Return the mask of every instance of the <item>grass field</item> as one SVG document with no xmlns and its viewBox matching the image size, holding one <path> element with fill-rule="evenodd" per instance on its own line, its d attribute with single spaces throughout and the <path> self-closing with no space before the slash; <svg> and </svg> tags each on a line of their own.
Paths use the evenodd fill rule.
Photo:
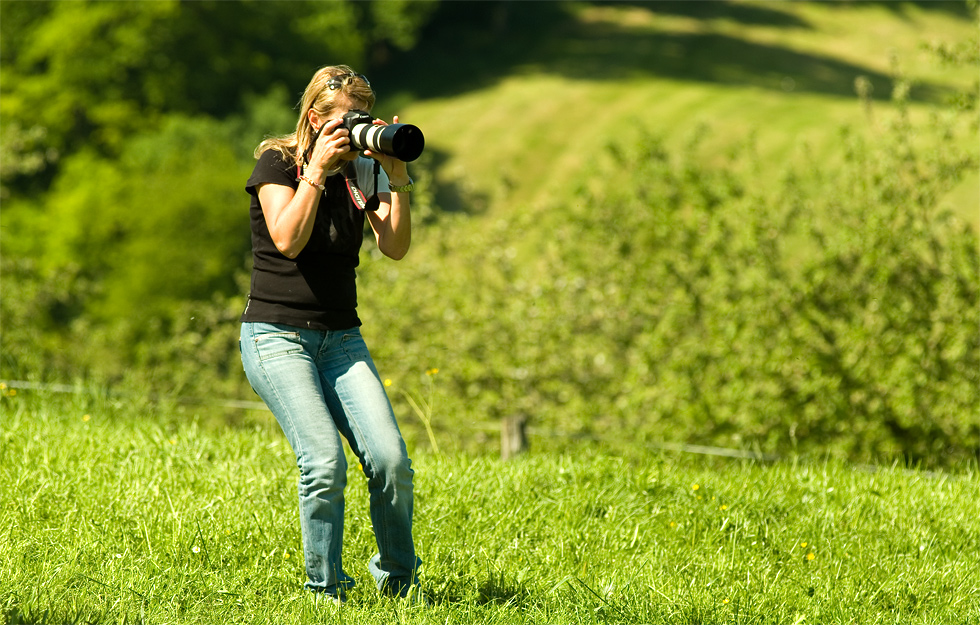
<svg viewBox="0 0 980 625">
<path fill-rule="evenodd" d="M 812 459 L 768 464 L 656 452 L 612 456 L 587 446 L 566 454 L 532 454 L 506 464 L 493 457 L 415 452 L 417 501 L 416 534 L 430 606 L 406 606 L 378 597 L 364 565 L 374 549 L 364 480 L 352 479 L 349 489 L 345 561 L 359 584 L 344 607 L 317 605 L 304 592 L 293 455 L 273 422 L 256 421 L 241 428 L 207 428 L 150 405 L 130 406 L 85 395 L 45 398 L 23 392 L 2 398 L 0 453 L 0 616 L 5 623 L 312 623 L 335 622 L 495 623 L 970 623 L 980 619 L 978 476 L 975 464 L 947 474 L 864 468 Z"/>
<path fill-rule="evenodd" d="M 442 406 L 433 414 L 441 455 L 410 411 L 399 410 L 416 470 L 416 536 L 429 606 L 408 606 L 379 598 L 365 566 L 374 549 L 365 482 L 350 475 L 344 560 L 359 584 L 343 607 L 317 604 L 304 591 L 294 456 L 270 414 L 257 412 L 224 421 L 208 411 L 107 397 L 80 388 L 75 395 L 41 395 L 29 390 L 0 389 L 0 623 L 584 623 L 963 624 L 980 622 L 980 470 L 974 461 L 936 473 L 802 456 L 770 462 L 724 459 L 644 448 L 610 430 L 602 442 L 532 440 L 531 453 L 506 464 L 497 459 L 494 435 L 469 431 L 466 445 L 452 443 L 470 424 Z M 925 45 L 966 40 L 977 28 L 954 3 L 936 9 L 908 3 L 718 3 L 714 16 L 689 12 L 703 3 L 606 3 L 599 6 L 532 3 L 540 20 L 427 39 L 392 70 L 403 79 L 377 77 L 380 116 L 394 114 L 423 128 L 428 142 L 419 197 L 432 190 L 434 210 L 465 213 L 461 220 L 419 220 L 417 243 L 407 263 L 383 272 L 400 275 L 423 297 L 436 272 L 468 276 L 460 260 L 491 264 L 522 243 L 536 253 L 554 232 L 534 229 L 541 211 L 554 210 L 582 184 L 606 184 L 593 176 L 606 145 L 647 131 L 674 153 L 699 132 L 705 161 L 752 138 L 759 181 L 800 153 L 838 159 L 840 125 L 872 133 L 896 114 L 890 98 L 896 70 L 914 83 L 908 112 L 920 122 L 942 108 L 944 97 L 975 82 L 976 67 L 941 65 Z M 432 392 L 431 366 L 453 376 L 452 360 L 418 358 L 417 372 L 389 365 L 393 397 L 402 409 L 417 377 Z M 980 228 L 980 174 L 973 172 L 941 202 Z M 365 306 L 365 319 L 383 351 L 385 334 L 419 321 L 395 307 Z M 499 305 L 516 286 L 504 283 L 482 291 L 487 316 L 507 314 Z M 853 91 L 859 75 L 874 85 L 871 117 Z M 564 420 L 591 420 L 594 412 L 563 410 Z M 664 421 L 653 434 L 666 440 L 671 423 Z"/>
</svg>

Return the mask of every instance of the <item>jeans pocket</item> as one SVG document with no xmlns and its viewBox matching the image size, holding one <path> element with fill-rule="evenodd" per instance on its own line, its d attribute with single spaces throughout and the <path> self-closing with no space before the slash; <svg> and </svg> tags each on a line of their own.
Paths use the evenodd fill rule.
<svg viewBox="0 0 980 625">
<path fill-rule="evenodd" d="M 255 348 L 258 359 L 261 362 L 280 357 L 302 353 L 304 350 L 299 332 L 271 332 L 258 335 L 254 337 Z"/>
<path fill-rule="evenodd" d="M 370 355 L 362 336 L 359 331 L 355 330 L 344 335 L 341 340 L 341 345 L 343 350 L 351 361 L 364 361 L 370 359 Z"/>
</svg>

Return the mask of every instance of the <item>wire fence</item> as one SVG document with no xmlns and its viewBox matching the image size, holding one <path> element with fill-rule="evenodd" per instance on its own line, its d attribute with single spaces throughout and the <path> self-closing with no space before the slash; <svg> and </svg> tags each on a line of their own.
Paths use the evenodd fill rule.
<svg viewBox="0 0 980 625">
<path fill-rule="evenodd" d="M 782 455 L 750 450 L 670 442 L 645 441 L 643 446 L 649 449 L 684 454 L 772 463 L 790 459 Z M 556 438 L 581 438 L 581 435 L 565 435 L 552 431 L 544 431 L 537 428 L 520 426 L 520 437 L 514 437 L 512 424 L 505 419 L 500 423 L 473 424 L 472 429 L 485 433 L 498 431 L 501 441 L 501 454 L 503 459 L 507 460 L 525 452 L 529 447 L 526 436 Z M 156 403 L 209 406 L 222 408 L 271 412 L 263 402 L 231 399 L 206 399 L 191 397 L 153 394 L 142 395 L 129 391 L 102 389 L 104 395 L 115 398 L 140 397 Z M 96 394 L 90 386 L 35 382 L 19 380 L 0 380 L 0 394 L 10 395 L 12 391 L 22 390 L 43 393 L 68 394 Z M 897 461 L 889 466 L 863 463 L 848 463 L 853 470 L 873 473 L 886 468 L 921 477 L 940 479 L 947 479 L 951 476 L 943 471 L 935 471 L 901 467 Z M 807 461 L 807 457 L 793 457 L 794 461 Z M 587 437 L 597 443 L 604 442 L 594 436 Z M 975 460 L 980 464 L 980 455 Z M 429 430 L 430 440 L 433 434 Z"/>
<path fill-rule="evenodd" d="M 180 396 L 162 395 L 158 394 L 140 395 L 134 392 L 105 389 L 104 394 L 110 397 L 122 398 L 139 396 L 154 402 L 169 402 L 186 405 L 204 405 L 227 408 L 269 411 L 262 401 L 254 401 L 227 399 L 208 399 Z M 42 383 L 18 380 L 0 380 L 0 389 L 27 390 L 45 393 L 74 394 L 94 394 L 90 386 L 49 383 Z"/>
<path fill-rule="evenodd" d="M 786 459 L 781 455 L 749 450 L 670 442 L 645 442 L 645 446 L 651 449 L 686 454 L 768 462 L 775 462 Z M 229 399 L 206 399 L 182 396 L 160 395 L 139 395 L 135 392 L 106 389 L 102 392 L 107 396 L 116 398 L 139 397 L 161 403 L 166 402 L 183 405 L 198 405 L 234 409 L 270 412 L 264 402 Z M 9 394 L 11 390 L 22 390 L 43 393 L 68 394 L 94 394 L 91 386 L 35 382 L 19 380 L 0 380 L 0 392 Z M 561 434 L 531 427 L 523 428 L 516 440 L 513 431 L 513 425 L 506 420 L 498 424 L 479 424 L 473 428 L 485 432 L 500 431 L 502 445 L 506 444 L 518 447 L 522 452 L 528 448 L 527 439 L 528 434 L 538 437 L 555 437 Z M 860 470 L 880 470 L 874 465 L 856 464 L 854 468 Z M 502 450 L 505 459 L 517 455 L 512 447 Z M 933 472 L 918 471 L 919 474 L 932 474 Z"/>
<path fill-rule="evenodd" d="M 230 399 L 207 399 L 192 397 L 152 394 L 142 395 L 129 391 L 103 389 L 101 393 L 114 398 L 139 397 L 160 403 L 166 402 L 182 405 L 199 405 L 233 409 L 252 410 L 270 412 L 264 402 Z M 688 454 L 765 461 L 779 461 L 781 456 L 748 450 L 678 443 L 660 442 L 646 443 L 652 449 Z M 529 447 L 527 440 L 527 435 L 550 437 L 561 436 L 553 432 L 547 432 L 533 427 L 521 428 L 516 437 L 510 422 L 505 419 L 503 423 L 489 423 L 476 425 L 474 429 L 485 432 L 501 431 L 502 444 L 507 440 L 507 447 L 502 451 L 505 458 L 512 457 Z M 0 390 L 7 392 L 11 390 L 22 390 L 43 393 L 68 394 L 95 394 L 90 386 L 35 382 L 20 380 L 0 380 Z"/>
<path fill-rule="evenodd" d="M 644 443 L 645 448 L 676 453 L 766 462 L 776 462 L 788 459 L 781 455 L 750 450 L 681 443 L 648 441 Z M 472 429 L 484 432 L 499 432 L 501 439 L 501 451 L 504 459 L 512 458 L 528 449 L 527 434 L 537 437 L 575 437 L 532 427 L 520 427 L 520 435 L 516 438 L 512 430 L 514 426 L 505 419 L 500 423 L 475 424 Z M 182 396 L 158 395 L 139 395 L 135 392 L 104 389 L 105 396 L 121 398 L 138 396 L 155 402 L 185 405 L 197 405 L 246 410 L 270 412 L 264 402 L 229 399 L 206 399 Z M 91 386 L 36 382 L 17 380 L 0 380 L 0 392 L 9 394 L 10 390 L 24 390 L 42 393 L 75 394 L 94 394 Z M 897 464 L 892 464 L 891 469 L 899 469 L 907 473 L 931 478 L 948 477 L 944 472 L 915 469 L 900 469 Z M 876 472 L 885 467 L 863 463 L 849 463 L 852 468 L 859 471 Z M 603 441 L 591 436 L 597 443 Z"/>
</svg>

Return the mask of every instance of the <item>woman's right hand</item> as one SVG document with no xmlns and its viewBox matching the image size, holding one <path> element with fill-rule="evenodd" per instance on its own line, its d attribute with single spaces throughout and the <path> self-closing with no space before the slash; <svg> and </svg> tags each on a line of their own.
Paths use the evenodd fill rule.
<svg viewBox="0 0 980 625">
<path fill-rule="evenodd" d="M 326 121 L 315 144 L 307 166 L 308 175 L 313 176 L 322 184 L 327 171 L 335 168 L 342 155 L 350 152 L 350 142 L 349 133 L 346 128 L 341 127 L 342 119 L 334 119 Z"/>
<path fill-rule="evenodd" d="M 349 131 L 341 127 L 342 119 L 326 121 L 311 153 L 303 175 L 310 184 L 301 181 L 296 189 L 289 186 L 276 184 L 261 184 L 256 189 L 270 236 L 277 249 L 286 257 L 292 259 L 297 257 L 307 244 L 312 233 L 321 192 L 315 185 L 324 183 L 329 171 L 335 167 L 343 155 L 350 152 Z"/>
</svg>

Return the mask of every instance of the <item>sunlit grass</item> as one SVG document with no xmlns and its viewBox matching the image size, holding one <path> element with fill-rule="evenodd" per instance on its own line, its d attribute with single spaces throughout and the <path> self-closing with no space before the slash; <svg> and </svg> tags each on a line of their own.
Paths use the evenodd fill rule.
<svg viewBox="0 0 980 625">
<path fill-rule="evenodd" d="M 295 499 L 295 467 L 288 445 L 272 424 L 212 430 L 159 413 L 84 398 L 40 401 L 24 393 L 4 399 L 0 435 L 0 611 L 6 622 L 283 623 L 408 621 L 426 623 L 772 622 L 965 623 L 979 618 L 980 572 L 974 567 L 980 529 L 977 513 L 978 476 L 974 465 L 952 473 L 929 473 L 816 461 L 765 464 L 649 452 L 615 456 L 593 445 L 559 455 L 536 453 L 506 464 L 489 456 L 441 455 L 415 450 L 417 500 L 416 537 L 431 606 L 407 606 L 378 598 L 364 565 L 374 549 L 364 480 L 353 479 L 349 488 L 345 561 L 359 584 L 343 608 L 315 604 L 301 589 L 304 577 Z"/>
<path fill-rule="evenodd" d="M 646 131 L 663 137 L 667 148 L 674 151 L 703 127 L 707 138 L 698 146 L 706 162 L 719 162 L 718 155 L 747 140 L 754 141 L 753 161 L 762 169 L 776 172 L 786 160 L 803 153 L 822 160 L 839 158 L 840 143 L 835 130 L 844 125 L 866 130 L 870 124 L 854 90 L 854 81 L 863 71 L 877 75 L 876 114 L 883 119 L 894 112 L 888 101 L 896 71 L 914 85 L 927 83 L 968 90 L 976 79 L 973 67 L 944 64 L 925 48 L 930 44 L 963 40 L 976 28 L 954 11 L 927 10 L 907 4 L 891 8 L 877 4 L 801 3 L 744 3 L 785 17 L 792 24 L 740 21 L 724 17 L 705 19 L 642 6 L 584 5 L 575 13 L 581 25 L 567 38 L 550 42 L 548 52 L 483 87 L 446 98 L 420 98 L 398 108 L 399 115 L 425 128 L 428 147 L 444 155 L 434 176 L 439 185 L 459 185 L 470 203 L 442 209 L 488 211 L 493 215 L 552 206 L 580 182 L 594 176 L 597 160 L 608 143 L 632 139 Z M 773 88 L 742 80 L 712 80 L 693 74 L 663 72 L 656 62 L 633 77 L 612 71 L 569 76 L 565 64 L 589 60 L 588 50 L 597 50 L 614 59 L 618 44 L 621 59 L 629 59 L 636 40 L 605 34 L 596 25 L 619 29 L 655 43 L 662 37 L 712 35 L 770 50 L 774 58 L 790 50 L 816 62 L 839 63 L 849 68 L 834 79 L 833 92 L 803 89 L 806 80 L 824 80 L 802 66 L 785 68 L 801 75 L 772 76 Z M 980 228 L 980 196 L 969 180 L 951 196 L 955 212 Z M 751 67 L 752 59 L 713 58 L 718 63 L 733 62 L 752 78 L 768 69 Z M 911 102 L 911 115 L 920 120 L 931 114 L 937 103 Z M 661 62 L 683 64 L 683 60 L 664 58 Z"/>
</svg>

